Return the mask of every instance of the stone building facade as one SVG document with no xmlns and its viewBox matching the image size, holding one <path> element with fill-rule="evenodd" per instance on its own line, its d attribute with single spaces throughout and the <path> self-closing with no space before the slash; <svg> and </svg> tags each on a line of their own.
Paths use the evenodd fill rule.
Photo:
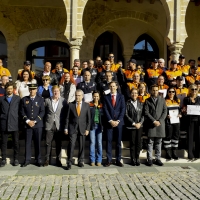
<svg viewBox="0 0 200 200">
<path fill-rule="evenodd" d="M 200 42 L 199 38 L 200 26 L 198 1 L 182 0 L 50 0 L 37 0 L 33 1 L 19 0 L 0 0 L 0 34 L 4 36 L 7 45 L 6 49 L 7 53 L 7 66 L 12 74 L 17 74 L 17 70 L 22 67 L 23 61 L 29 58 L 27 52 L 28 47 L 32 44 L 45 41 L 62 42 L 66 47 L 69 52 L 69 61 L 68 68 L 72 67 L 73 60 L 76 58 L 83 60 L 94 58 L 94 49 L 99 37 L 106 32 L 108 32 L 114 35 L 111 48 L 105 44 L 102 48 L 107 48 L 107 52 L 111 49 L 117 56 L 117 51 L 116 40 L 120 45 L 121 55 L 125 64 L 129 60 L 134 53 L 133 49 L 138 38 L 142 35 L 147 35 L 156 43 L 158 50 L 158 55 L 166 60 L 177 59 L 181 53 L 185 55 L 187 60 L 191 58 L 196 60 L 200 54 L 199 50 Z M 61 53 L 63 57 L 68 55 L 68 53 Z M 57 53 L 55 56 L 59 57 Z"/>
</svg>

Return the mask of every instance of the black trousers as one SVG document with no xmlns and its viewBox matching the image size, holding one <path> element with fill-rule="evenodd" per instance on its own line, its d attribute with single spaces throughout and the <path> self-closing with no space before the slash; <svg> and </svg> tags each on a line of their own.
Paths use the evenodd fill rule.
<svg viewBox="0 0 200 200">
<path fill-rule="evenodd" d="M 56 148 L 56 158 L 59 159 L 60 159 L 61 155 L 62 139 L 62 132 L 57 130 L 56 125 L 54 122 L 52 129 L 51 127 L 51 130 L 46 131 L 46 157 L 45 155 L 46 159 L 46 160 L 50 160 L 52 149 L 52 143 L 53 139 L 55 140 Z"/>
<path fill-rule="evenodd" d="M 178 147 L 180 132 L 180 123 L 175 123 L 177 124 L 166 124 L 165 131 L 166 129 L 166 136 L 163 140 L 164 148 L 167 149 L 177 149 Z"/>
<path fill-rule="evenodd" d="M 31 149 L 32 137 L 34 140 L 35 157 L 35 159 L 36 161 L 40 163 L 41 161 L 41 144 L 42 132 L 43 128 L 28 128 L 30 129 L 25 129 L 26 137 L 26 145 L 25 158 L 25 162 L 30 162 L 31 160 Z"/>
<path fill-rule="evenodd" d="M 18 131 L 6 132 L 8 131 L 2 131 L 1 134 L 2 141 L 1 148 L 2 160 L 6 160 L 7 143 L 8 139 L 8 135 L 10 134 L 12 135 L 12 139 L 14 152 L 14 160 L 18 160 L 19 150 L 19 135 Z"/>
<path fill-rule="evenodd" d="M 189 159 L 196 158 L 200 158 L 200 126 L 199 121 L 191 121 L 188 128 L 188 157 Z M 195 147 L 194 145 L 195 142 Z"/>
<path fill-rule="evenodd" d="M 137 158 L 138 159 L 140 154 L 141 146 L 141 140 L 143 129 L 144 128 L 139 128 L 141 129 L 129 129 L 130 135 L 130 155 L 132 160 Z"/>
<path fill-rule="evenodd" d="M 68 162 L 66 163 L 71 164 L 72 164 L 73 159 L 73 155 L 75 146 L 75 144 L 78 136 L 79 147 L 78 162 L 79 163 L 85 162 L 84 161 L 84 157 L 85 141 L 85 137 L 87 136 L 80 134 L 78 131 L 77 133 L 71 134 L 69 134 L 69 141 L 67 153 L 68 158 Z"/>
</svg>

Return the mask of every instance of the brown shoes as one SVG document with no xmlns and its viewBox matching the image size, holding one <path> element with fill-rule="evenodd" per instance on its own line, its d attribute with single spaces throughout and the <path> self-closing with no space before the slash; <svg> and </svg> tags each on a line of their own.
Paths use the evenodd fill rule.
<svg viewBox="0 0 200 200">
<path fill-rule="evenodd" d="M 107 163 L 103 166 L 108 167 L 109 167 L 112 163 L 113 162 L 105 162 Z"/>
<path fill-rule="evenodd" d="M 43 166 L 46 167 L 49 165 L 49 160 L 46 160 Z"/>
</svg>

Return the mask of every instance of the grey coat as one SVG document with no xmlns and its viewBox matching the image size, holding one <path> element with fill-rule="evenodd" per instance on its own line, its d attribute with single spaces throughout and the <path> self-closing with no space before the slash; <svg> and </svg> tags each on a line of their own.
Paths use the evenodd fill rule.
<svg viewBox="0 0 200 200">
<path fill-rule="evenodd" d="M 64 131 L 64 127 L 65 117 L 66 116 L 65 113 L 67 113 L 67 104 L 66 100 L 62 97 L 60 97 L 59 100 L 57 108 L 55 112 L 54 111 L 52 105 L 52 98 L 49 98 L 45 99 L 45 130 L 51 130 L 51 129 L 53 125 L 55 119 L 55 122 L 57 130 Z"/>
<path fill-rule="evenodd" d="M 167 109 L 165 101 L 165 99 L 159 96 L 158 97 L 156 104 L 155 103 L 153 99 L 151 97 L 146 100 L 144 109 L 145 109 L 146 122 L 148 137 L 161 137 L 161 138 L 165 137 L 165 119 L 167 115 Z M 162 124 L 160 126 L 156 127 L 155 127 L 153 123 L 154 121 L 158 121 Z"/>
</svg>

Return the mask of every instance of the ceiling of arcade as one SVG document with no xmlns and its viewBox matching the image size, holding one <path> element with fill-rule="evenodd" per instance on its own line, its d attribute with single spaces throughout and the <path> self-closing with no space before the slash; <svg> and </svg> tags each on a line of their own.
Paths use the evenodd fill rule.
<svg viewBox="0 0 200 200">
<path fill-rule="evenodd" d="M 57 3 L 58 2 L 62 2 L 62 8 L 58 3 L 56 7 L 52 3 L 56 1 L 55 0 L 50 0 L 52 1 L 45 0 L 47 5 L 47 1 L 51 3 L 52 7 L 43 7 L 41 4 L 39 0 L 32 1 L 28 1 L 29 5 L 25 5 L 25 0 L 14 1 L 6 0 L 1 0 L 4 2 L 1 2 L 0 7 L 0 23 L 5 26 L 9 29 L 14 28 L 14 30 L 17 34 L 18 36 L 22 34 L 31 30 L 37 29 L 48 28 L 56 29 L 62 31 L 64 34 L 64 31 L 66 27 L 67 16 L 66 15 L 66 10 L 62 1 L 60 0 L 56 0 Z M 35 6 L 30 6 L 31 2 L 36 2 Z M 16 4 L 21 1 L 21 4 Z M 11 2 L 15 2 L 15 5 L 14 3 L 12 4 Z M 9 22 L 10 24 L 7 23 Z"/>
<path fill-rule="evenodd" d="M 152 4 L 151 5 L 149 0 L 145 0 L 142 4 L 137 1 L 131 2 L 131 4 L 129 3 L 124 3 L 121 1 L 117 2 L 113 1 L 115 0 L 107 2 L 103 1 L 95 1 L 89 0 L 86 5 L 83 16 L 83 26 L 85 33 L 86 36 L 91 34 L 98 34 L 98 32 L 101 32 L 102 27 L 106 26 L 108 24 L 114 21 L 122 19 L 133 19 L 138 21 L 138 20 L 143 22 L 146 24 L 150 24 L 155 27 L 159 25 L 161 34 L 165 35 L 166 25 L 166 15 L 162 5 L 159 0 L 157 0 Z M 120 22 L 119 25 L 120 27 Z M 140 27 L 135 27 L 138 28 Z"/>
</svg>

